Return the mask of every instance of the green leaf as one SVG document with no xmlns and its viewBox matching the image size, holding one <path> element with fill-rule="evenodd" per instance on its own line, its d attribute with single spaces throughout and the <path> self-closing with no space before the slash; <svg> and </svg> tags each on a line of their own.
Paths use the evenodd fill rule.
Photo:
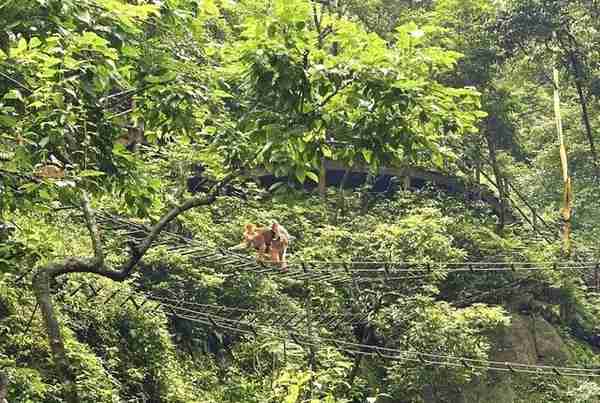
<svg viewBox="0 0 600 403">
<path fill-rule="evenodd" d="M 438 152 L 434 152 L 432 156 L 432 161 L 436 167 L 441 168 L 443 167 L 443 155 Z"/>
<path fill-rule="evenodd" d="M 96 177 L 105 175 L 105 173 L 100 171 L 92 170 L 84 170 L 80 172 L 79 172 L 78 176 L 81 177 Z"/>
<path fill-rule="evenodd" d="M 21 93 L 18 89 L 12 89 L 6 93 L 3 98 L 6 99 L 10 99 L 23 101 L 23 97 Z"/>
<path fill-rule="evenodd" d="M 23 54 L 27 49 L 27 43 L 25 39 L 26 38 L 21 37 L 18 42 L 17 44 L 17 48 L 16 49 L 18 54 Z"/>
<path fill-rule="evenodd" d="M 136 58 L 140 56 L 140 50 L 133 46 L 129 46 L 127 45 L 122 47 L 122 54 L 127 57 L 134 58 Z"/>
<path fill-rule="evenodd" d="M 108 43 L 109 42 L 105 39 L 101 37 L 94 32 L 87 31 L 83 33 L 83 34 L 80 38 L 80 43 L 83 44 L 87 44 L 91 45 L 95 47 L 103 47 L 107 45 Z"/>
<path fill-rule="evenodd" d="M 272 147 L 273 143 L 272 141 L 268 141 L 262 148 L 258 154 L 257 157 L 259 160 L 263 160 L 264 158 L 265 153 L 267 153 L 270 149 Z"/>
<path fill-rule="evenodd" d="M 43 139 L 38 142 L 38 146 L 41 148 L 44 148 L 49 142 L 50 139 L 49 136 L 45 136 L 47 137 L 41 138 Z"/>
<path fill-rule="evenodd" d="M 39 47 L 42 43 L 40 39 L 36 37 L 32 37 L 30 40 L 29 45 L 31 49 L 33 49 Z"/>
<path fill-rule="evenodd" d="M 304 183 L 306 178 L 306 173 L 305 169 L 301 167 L 297 167 L 295 170 L 295 175 L 298 180 L 300 183 Z"/>
<path fill-rule="evenodd" d="M 372 150 L 364 149 L 362 150 L 361 151 L 363 156 L 366 162 L 369 164 L 371 163 L 373 155 L 373 151 Z"/>
<path fill-rule="evenodd" d="M 170 71 L 160 76 L 149 75 L 145 77 L 145 81 L 149 83 L 159 83 L 171 81 L 176 78 L 177 74 L 173 71 Z"/>
<path fill-rule="evenodd" d="M 317 183 L 319 182 L 319 178 L 318 175 L 311 171 L 306 171 L 306 177 L 307 177 L 314 182 Z"/>
<path fill-rule="evenodd" d="M 14 117 L 6 115 L 0 115 L 0 125 L 11 128 L 15 127 L 17 124 L 17 119 L 14 118 Z"/>
<path fill-rule="evenodd" d="M 205 15 L 214 16 L 218 15 L 219 14 L 219 10 L 217 6 L 215 5 L 214 0 L 203 0 L 202 5 L 202 10 Z"/>
</svg>

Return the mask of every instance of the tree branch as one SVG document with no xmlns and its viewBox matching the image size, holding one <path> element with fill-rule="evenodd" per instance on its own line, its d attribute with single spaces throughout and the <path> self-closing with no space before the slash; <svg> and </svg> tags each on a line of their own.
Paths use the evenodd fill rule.
<svg viewBox="0 0 600 403">
<path fill-rule="evenodd" d="M 350 85 L 353 81 L 352 79 L 349 79 L 338 87 L 335 88 L 333 92 L 326 97 L 318 106 L 319 109 L 323 107 L 334 97 L 342 90 Z"/>
<path fill-rule="evenodd" d="M 153 227 L 139 248 L 134 248 L 129 261 L 116 270 L 105 266 L 101 240 L 93 212 L 90 206 L 88 196 L 84 193 L 82 199 L 82 206 L 87 227 L 91 237 L 94 251 L 94 257 L 74 257 L 68 258 L 61 262 L 54 262 L 41 268 L 33 277 L 32 284 L 44 321 L 57 374 L 64 388 L 63 395 L 65 403 L 80 403 L 77 387 L 75 374 L 68 359 L 59 323 L 55 314 L 50 285 L 52 279 L 67 273 L 93 273 L 117 281 L 121 281 L 128 277 L 132 270 L 151 246 L 153 242 L 168 223 L 182 213 L 192 208 L 213 203 L 226 185 L 234 178 L 235 174 L 231 174 L 223 180 L 212 187 L 210 194 L 206 197 L 194 197 L 168 211 Z"/>
<path fill-rule="evenodd" d="M 82 197 L 82 207 L 84 214 L 86 225 L 90 234 L 91 239 L 94 252 L 94 256 L 96 259 L 96 263 L 99 267 L 104 265 L 104 258 L 103 247 L 100 235 L 95 218 L 94 212 L 91 210 L 88 193 L 84 191 Z"/>
<path fill-rule="evenodd" d="M 91 237 L 94 250 L 94 257 L 70 257 L 60 262 L 56 262 L 48 265 L 43 269 L 50 277 L 54 278 L 67 273 L 86 272 L 92 273 L 118 281 L 123 281 L 132 271 L 165 227 L 180 214 L 193 208 L 212 204 L 224 188 L 239 173 L 233 173 L 213 186 L 209 195 L 193 197 L 168 211 L 150 230 L 148 235 L 139 246 L 133 248 L 131 256 L 127 262 L 117 269 L 112 268 L 105 265 L 100 234 L 96 224 L 95 217 L 87 199 L 87 194 L 83 198 L 83 207 L 86 224 Z"/>
</svg>

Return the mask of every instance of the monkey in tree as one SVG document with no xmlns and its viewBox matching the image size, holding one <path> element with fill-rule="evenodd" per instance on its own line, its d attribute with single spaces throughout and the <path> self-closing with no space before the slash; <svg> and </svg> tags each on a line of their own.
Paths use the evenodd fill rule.
<svg viewBox="0 0 600 403">
<path fill-rule="evenodd" d="M 48 165 L 43 165 L 37 168 L 34 174 L 35 177 L 40 178 L 61 179 L 65 177 L 65 173 L 63 168 L 56 165 L 50 164 L 46 164 Z"/>
<path fill-rule="evenodd" d="M 244 234 L 244 240 L 241 245 L 248 247 L 253 247 L 257 253 L 257 261 L 262 261 L 267 260 L 268 255 L 272 252 L 273 233 L 270 229 L 262 227 L 257 227 L 253 224 L 246 224 Z M 274 260 L 272 259 L 276 264 L 278 260 Z"/>
</svg>

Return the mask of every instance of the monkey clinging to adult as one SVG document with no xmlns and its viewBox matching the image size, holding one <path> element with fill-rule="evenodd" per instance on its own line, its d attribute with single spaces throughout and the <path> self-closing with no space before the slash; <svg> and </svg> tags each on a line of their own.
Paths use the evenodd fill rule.
<svg viewBox="0 0 600 403">
<path fill-rule="evenodd" d="M 275 263 L 279 263 L 283 269 L 287 268 L 287 261 L 286 257 L 287 251 L 288 245 L 289 247 L 290 236 L 286 229 L 276 221 L 272 223 L 271 230 L 272 235 L 271 248 L 271 258 Z"/>
<path fill-rule="evenodd" d="M 290 237 L 286 229 L 275 221 L 270 228 L 258 228 L 253 224 L 246 224 L 244 228 L 243 241 L 231 249 L 237 249 L 247 247 L 253 247 L 257 252 L 257 261 L 262 261 L 266 259 L 266 256 L 270 256 L 270 260 L 276 264 L 280 264 L 283 269 L 287 267 L 286 255 Z"/>
</svg>

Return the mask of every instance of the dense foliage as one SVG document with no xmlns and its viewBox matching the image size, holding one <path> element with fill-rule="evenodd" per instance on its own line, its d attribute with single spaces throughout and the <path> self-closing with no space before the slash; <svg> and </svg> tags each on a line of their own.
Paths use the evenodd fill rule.
<svg viewBox="0 0 600 403">
<path fill-rule="evenodd" d="M 600 366 L 600 284 L 591 264 L 598 260 L 599 102 L 598 5 L 595 1 L 487 0 L 333 0 L 139 0 L 9 0 L 0 4 L 0 402 L 121 401 L 184 402 L 592 402 L 600 399 L 597 379 L 492 371 L 473 362 L 506 362 L 592 369 Z M 290 250 L 291 275 L 262 275 L 197 252 L 201 248 L 226 249 L 239 243 L 244 223 L 267 224 L 274 220 L 284 224 L 293 237 Z M 552 67 L 559 69 L 561 110 L 575 195 L 571 251 L 562 247 L 559 215 L 563 185 L 553 106 Z M 309 276 L 318 262 L 355 262 L 398 261 L 429 269 L 420 274 L 379 281 L 348 280 L 343 271 L 324 265 L 332 274 Z M 444 264 L 465 262 L 532 264 L 536 271 L 446 272 Z M 105 214 L 125 218 L 129 230 L 96 224 Z M 344 168 L 337 183 L 327 174 L 328 164 Z M 409 354 L 391 358 L 371 345 Z M 228 311 L 229 322 L 216 323 L 214 318 Z M 198 242 L 184 249 L 177 243 L 192 238 Z M 581 270 L 555 269 L 586 262 Z"/>
</svg>

